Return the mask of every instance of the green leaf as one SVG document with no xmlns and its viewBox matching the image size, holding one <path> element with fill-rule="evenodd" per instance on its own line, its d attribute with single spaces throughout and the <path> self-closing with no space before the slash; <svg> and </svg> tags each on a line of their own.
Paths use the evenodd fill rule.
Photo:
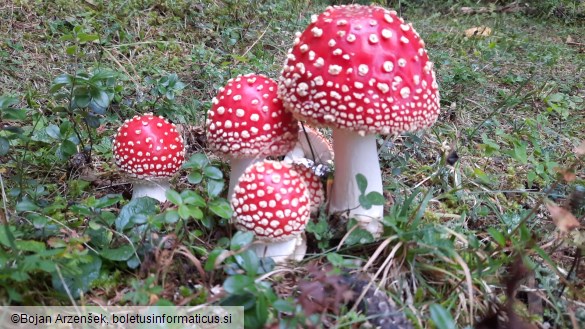
<svg viewBox="0 0 585 329">
<path fill-rule="evenodd" d="M 6 138 L 2 137 L 0 137 L 0 156 L 3 156 L 7 154 L 9 150 L 10 146 L 9 142 Z"/>
<path fill-rule="evenodd" d="M 39 208 L 33 201 L 28 198 L 24 198 L 22 201 L 18 202 L 16 206 L 16 210 L 19 212 L 32 211 L 38 210 Z"/>
<path fill-rule="evenodd" d="M 61 135 L 60 128 L 57 126 L 53 124 L 48 125 L 45 130 L 47 134 L 47 135 L 56 140 L 60 140 L 61 139 Z"/>
<path fill-rule="evenodd" d="M 200 170 L 209 164 L 209 161 L 206 155 L 202 153 L 196 153 L 198 154 L 193 154 L 188 161 L 186 161 L 183 165 L 183 169 L 198 169 Z"/>
<path fill-rule="evenodd" d="M 88 202 L 88 206 L 90 206 L 96 208 L 104 208 L 112 206 L 119 202 L 123 199 L 121 194 L 108 194 L 92 202 Z"/>
<path fill-rule="evenodd" d="M 358 228 L 353 230 L 345 240 L 345 244 L 349 246 L 360 244 L 365 244 L 370 243 L 374 241 L 372 234 L 368 232 L 368 231 L 361 228 Z M 348 226 L 353 222 L 355 223 L 355 221 L 351 221 L 348 225 Z"/>
<path fill-rule="evenodd" d="M 26 251 L 38 253 L 46 250 L 46 245 L 42 242 L 31 240 L 16 240 L 15 243 L 18 249 L 22 251 Z"/>
<path fill-rule="evenodd" d="M 166 191 L 166 196 L 168 200 L 172 203 L 176 205 L 181 205 L 183 202 L 183 200 L 180 194 L 177 192 L 173 190 L 170 189 Z"/>
<path fill-rule="evenodd" d="M 235 235 L 232 238 L 230 244 L 230 250 L 235 251 L 239 250 L 244 247 L 252 243 L 252 242 L 254 238 L 254 233 L 249 231 L 247 232 L 237 231 Z"/>
<path fill-rule="evenodd" d="M 104 258 L 114 261 L 125 261 L 129 259 L 133 254 L 134 256 L 134 248 L 130 245 L 124 245 L 120 247 L 115 249 L 104 249 L 99 252 L 100 255 Z"/>
<path fill-rule="evenodd" d="M 370 201 L 366 196 L 366 195 L 362 193 L 358 198 L 358 203 L 359 201 L 360 206 L 367 210 L 368 208 L 369 210 L 372 206 L 372 205 Z"/>
<path fill-rule="evenodd" d="M 221 192 L 223 190 L 224 184 L 223 180 L 219 180 L 209 179 L 207 182 L 207 192 L 210 197 L 217 197 Z"/>
<path fill-rule="evenodd" d="M 77 37 L 81 44 L 82 43 L 91 42 L 95 41 L 99 41 L 99 35 L 97 34 L 96 34 L 81 33 L 77 34 Z"/>
<path fill-rule="evenodd" d="M 136 223 L 137 222 L 141 222 L 143 218 L 147 216 L 152 215 L 156 212 L 156 207 L 159 202 L 155 199 L 148 197 L 140 197 L 142 198 L 133 199 L 121 209 L 120 213 L 116 219 L 115 224 L 117 231 L 121 232 L 128 227 Z"/>
<path fill-rule="evenodd" d="M 250 276 L 256 276 L 258 269 L 259 259 L 255 252 L 251 250 L 247 250 L 243 252 L 234 256 L 234 258 L 239 266 L 246 271 L 246 274 Z"/>
<path fill-rule="evenodd" d="M 72 76 L 68 74 L 64 74 L 55 78 L 50 88 L 50 93 L 54 93 L 58 91 L 64 86 L 68 86 L 72 85 L 72 80 L 73 82 Z"/>
<path fill-rule="evenodd" d="M 22 120 L 26 119 L 27 110 L 25 109 L 5 109 L 1 111 L 3 112 L 3 113 L 2 117 L 6 120 Z"/>
<path fill-rule="evenodd" d="M 179 215 L 177 211 L 175 210 L 167 210 L 167 211 L 164 218 L 166 223 L 174 223 L 178 221 L 179 219 Z"/>
<path fill-rule="evenodd" d="M 365 194 L 366 188 L 367 190 L 367 185 L 368 185 L 366 177 L 362 174 L 361 173 L 356 175 L 356 179 L 358 187 L 359 191 L 360 189 L 361 194 Z"/>
<path fill-rule="evenodd" d="M 77 51 L 78 47 L 76 45 L 73 45 L 66 47 L 66 54 L 69 55 L 74 55 Z"/>
<path fill-rule="evenodd" d="M 226 219 L 230 219 L 233 215 L 233 211 L 230 204 L 224 199 L 213 199 L 208 205 L 209 209 L 215 214 L 222 218 Z"/>
<path fill-rule="evenodd" d="M 99 275 L 102 263 L 100 257 L 91 257 L 91 261 L 87 263 L 75 266 L 75 271 L 67 271 L 63 267 L 60 272 L 62 272 L 63 280 L 56 271 L 52 273 L 52 281 L 53 287 L 64 295 L 70 293 L 73 298 L 79 298 L 82 292 L 87 292 L 91 286 L 91 283 L 99 277 Z M 68 289 L 64 289 L 66 285 Z"/>
<path fill-rule="evenodd" d="M 203 173 L 206 177 L 211 178 L 209 179 L 219 180 L 223 178 L 223 174 L 219 168 L 212 166 L 208 166 L 204 168 Z"/>
<path fill-rule="evenodd" d="M 9 96 L 0 96 L 0 110 L 4 111 L 5 110 L 9 108 L 11 106 L 18 104 L 19 102 L 18 98 Z"/>
<path fill-rule="evenodd" d="M 451 329 L 458 328 L 451 314 L 444 308 L 438 304 L 432 304 L 430 307 L 430 312 L 431 318 L 435 324 L 438 329 Z"/>
<path fill-rule="evenodd" d="M 209 253 L 207 260 L 205 264 L 204 269 L 207 271 L 211 271 L 215 270 L 215 262 L 218 257 L 225 251 L 221 249 L 215 249 Z"/>
<path fill-rule="evenodd" d="M 416 212 L 412 221 L 412 227 L 417 227 L 420 220 L 423 216 L 427 207 L 429 201 L 432 199 L 434 190 L 432 189 L 434 188 L 430 188 L 425 195 L 422 201 L 418 207 L 417 212 Z"/>
<path fill-rule="evenodd" d="M 203 176 L 200 172 L 194 171 L 195 172 L 191 172 L 187 177 L 188 181 L 192 184 L 197 184 L 201 183 Z"/>
<path fill-rule="evenodd" d="M 103 108 L 107 108 L 109 106 L 110 100 L 106 92 L 97 88 L 93 87 L 95 88 L 91 88 L 91 92 L 92 100 L 93 101 L 99 106 Z"/>
<path fill-rule="evenodd" d="M 296 304 L 294 302 L 287 300 L 279 299 L 274 302 L 272 306 L 278 311 L 282 313 L 291 313 L 295 312 L 296 308 Z"/>
<path fill-rule="evenodd" d="M 513 158 L 517 160 L 523 164 L 527 164 L 527 143 L 525 142 L 519 142 L 521 143 L 515 145 L 514 149 Z"/>
<path fill-rule="evenodd" d="M 255 317 L 253 317 L 255 324 L 254 326 L 261 328 L 263 328 L 268 319 L 268 315 L 269 315 L 268 311 L 269 307 L 267 299 L 265 295 L 261 294 L 257 296 L 257 297 Z"/>
<path fill-rule="evenodd" d="M 192 217 L 192 218 L 199 219 L 203 218 L 203 214 L 201 210 L 198 208 L 194 206 L 190 206 L 185 204 L 181 204 L 178 208 L 178 213 L 181 218 L 185 220 L 186 220 Z"/>
<path fill-rule="evenodd" d="M 199 207 L 205 207 L 206 205 L 205 199 L 198 194 L 197 192 L 190 190 L 185 190 L 181 192 L 181 196 L 183 200 L 183 203 L 186 204 L 193 205 Z"/>
<path fill-rule="evenodd" d="M 60 146 L 57 151 L 58 156 L 62 159 L 66 159 L 73 155 L 77 153 L 77 148 L 76 144 L 69 140 L 63 140 Z"/>
<path fill-rule="evenodd" d="M 384 205 L 385 201 L 385 200 L 384 196 L 381 193 L 374 191 L 369 193 L 366 196 L 367 200 L 373 205 Z"/>
<path fill-rule="evenodd" d="M 91 96 L 87 94 L 83 93 L 84 94 L 76 94 L 73 98 L 73 104 L 78 108 L 85 108 L 90 104 L 91 100 Z"/>
<path fill-rule="evenodd" d="M 237 274 L 227 278 L 224 282 L 223 286 L 226 292 L 230 294 L 241 294 L 246 292 L 250 286 L 254 286 L 254 281 L 251 277 L 239 274 Z"/>
<path fill-rule="evenodd" d="M 0 245 L 2 245 L 8 248 L 12 248 L 15 246 L 11 245 L 14 243 L 14 236 L 17 231 L 15 226 L 4 225 L 0 225 Z M 2 250 L 1 248 L 0 251 Z"/>
<path fill-rule="evenodd" d="M 499 231 L 492 227 L 489 227 L 487 230 L 490 235 L 491 235 L 495 242 L 502 246 L 502 247 L 506 245 L 506 239 L 504 235 Z"/>
</svg>

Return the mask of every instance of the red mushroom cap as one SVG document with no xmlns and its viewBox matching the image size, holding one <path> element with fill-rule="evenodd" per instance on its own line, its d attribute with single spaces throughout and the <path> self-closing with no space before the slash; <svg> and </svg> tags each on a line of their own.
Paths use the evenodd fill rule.
<svg viewBox="0 0 585 329">
<path fill-rule="evenodd" d="M 151 112 L 140 116 L 135 116 L 131 119 L 125 121 L 123 125 L 118 129 L 113 145 L 113 151 L 116 164 L 123 171 L 133 176 L 138 178 L 171 176 L 179 170 L 184 160 L 185 149 L 182 136 L 178 132 L 175 125 L 166 120 L 161 116 L 154 116 Z"/>
<path fill-rule="evenodd" d="M 295 171 L 297 171 L 303 180 L 307 188 L 309 193 L 310 205 L 310 209 L 312 213 L 316 213 L 323 202 L 325 198 L 324 194 L 323 187 L 320 177 L 315 174 L 312 169 L 302 164 L 293 163 L 293 167 Z"/>
<path fill-rule="evenodd" d="M 285 111 L 281 101 L 277 96 L 277 82 L 265 76 L 257 74 L 247 74 L 229 80 L 226 86 L 220 89 L 217 95 L 213 100 L 213 105 L 206 120 L 208 146 L 212 151 L 230 156 L 234 158 L 276 155 L 282 155 L 292 149 L 297 140 L 297 122 L 290 113 Z"/>
<path fill-rule="evenodd" d="M 316 125 L 350 129 L 361 134 L 371 133 L 394 134 L 429 127 L 436 121 L 440 109 L 438 89 L 432 64 L 429 59 L 422 40 L 410 24 L 406 24 L 395 12 L 376 6 L 349 5 L 330 7 L 319 16 L 313 16 L 312 23 L 295 40 L 293 48 L 289 51 L 285 65 L 279 81 L 279 94 L 286 108 L 294 113 L 295 117 L 308 121 Z"/>
<path fill-rule="evenodd" d="M 234 196 L 231 201 L 235 214 L 237 228 L 244 231 L 253 231 L 259 239 L 273 241 L 290 239 L 303 232 L 310 216 L 310 208 L 309 193 L 301 176 L 289 164 L 268 160 L 254 164 L 246 169 L 235 188 Z"/>
</svg>

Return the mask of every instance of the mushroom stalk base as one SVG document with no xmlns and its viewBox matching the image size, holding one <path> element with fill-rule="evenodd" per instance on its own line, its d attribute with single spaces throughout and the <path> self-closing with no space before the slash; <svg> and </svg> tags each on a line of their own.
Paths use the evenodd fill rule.
<svg viewBox="0 0 585 329">
<path fill-rule="evenodd" d="M 372 134 L 363 136 L 356 133 L 338 129 L 333 129 L 333 145 L 335 157 L 335 173 L 329 207 L 329 213 L 356 219 L 360 227 L 368 231 L 376 238 L 382 234 L 383 228 L 381 221 L 383 217 L 383 206 L 374 205 L 369 210 L 362 207 L 359 202 L 360 191 L 357 184 L 356 175 L 361 174 L 365 176 L 367 183 L 366 195 L 371 192 L 383 193 L 383 188 L 376 143 L 376 136 Z"/>
<path fill-rule="evenodd" d="M 132 199 L 134 199 L 147 196 L 156 199 L 160 202 L 164 202 L 167 200 L 166 196 L 166 192 L 170 187 L 170 182 L 166 179 L 159 179 L 155 180 L 138 180 L 133 182 L 133 192 Z"/>
<path fill-rule="evenodd" d="M 304 258 L 307 248 L 305 236 L 304 233 L 290 240 L 285 241 L 273 242 L 256 241 L 251 247 L 259 257 L 271 257 L 278 265 L 289 260 L 300 261 Z"/>
<path fill-rule="evenodd" d="M 231 170 L 230 173 L 228 195 L 228 201 L 230 201 L 234 193 L 235 186 L 237 185 L 239 179 L 245 171 L 247 167 L 258 161 L 262 160 L 262 158 L 232 158 L 230 161 Z"/>
</svg>

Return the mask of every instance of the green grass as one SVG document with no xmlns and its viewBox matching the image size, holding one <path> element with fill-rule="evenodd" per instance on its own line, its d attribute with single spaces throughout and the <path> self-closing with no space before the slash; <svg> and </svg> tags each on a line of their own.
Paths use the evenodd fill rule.
<svg viewBox="0 0 585 329">
<path fill-rule="evenodd" d="M 527 321 L 556 328 L 585 327 L 585 279 L 581 255 L 585 247 L 583 230 L 560 236 L 545 205 L 545 197 L 569 208 L 583 224 L 585 187 L 584 162 L 573 150 L 585 139 L 585 52 L 584 3 L 573 1 L 535 3 L 530 12 L 465 15 L 459 11 L 462 6 L 480 6 L 473 2 L 390 1 L 421 34 L 436 68 L 441 92 L 442 115 L 429 131 L 380 140 L 380 155 L 387 197 L 384 237 L 376 242 L 359 230 L 328 229 L 324 215 L 311 229 L 311 257 L 296 266 L 275 270 L 244 249 L 251 236 L 234 234 L 228 224 L 222 178 L 213 167 L 227 173 L 229 166 L 206 152 L 201 127 L 213 96 L 232 76 L 253 71 L 277 78 L 295 31 L 304 29 L 312 14 L 321 12 L 328 4 L 317 1 L 85 1 L 81 2 L 8 0 L 0 5 L 0 197 L 0 304 L 38 305 L 110 303 L 128 305 L 158 303 L 197 305 L 203 303 L 239 304 L 252 301 L 246 320 L 249 327 L 286 320 L 289 326 L 346 326 L 366 321 L 355 304 L 329 300 L 324 310 L 297 301 L 306 299 L 307 290 L 298 289 L 314 278 L 331 294 L 343 288 L 325 277 L 350 273 L 367 278 L 373 287 L 379 287 L 418 328 L 449 328 L 438 319 L 452 317 L 461 328 L 478 322 L 506 300 L 506 280 L 517 268 L 519 254 L 535 279 L 521 282 L 514 310 Z M 163 209 L 147 201 L 128 203 L 130 187 L 117 171 L 111 156 L 111 139 L 121 121 L 136 114 L 153 111 L 179 123 L 195 157 L 174 182 L 177 193 Z M 72 101 L 84 103 L 86 80 L 99 87 L 111 102 L 107 108 L 71 108 Z M 466 38 L 464 30 L 480 26 L 491 27 L 492 35 Z M 331 272 L 323 275 L 311 265 L 332 265 Z M 454 165 L 446 163 L 454 150 L 460 158 Z M 526 301 L 533 295 L 538 295 L 541 307 Z M 575 172 L 575 177 L 562 178 L 562 170 Z M 565 43 L 569 36 L 581 46 Z"/>
</svg>

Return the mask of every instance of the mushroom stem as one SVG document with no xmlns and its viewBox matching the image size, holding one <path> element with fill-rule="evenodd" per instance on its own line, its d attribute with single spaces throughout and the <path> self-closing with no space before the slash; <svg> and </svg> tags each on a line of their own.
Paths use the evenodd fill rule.
<svg viewBox="0 0 585 329">
<path fill-rule="evenodd" d="M 160 179 L 148 180 L 143 179 L 141 180 L 137 180 L 133 182 L 133 190 L 132 199 L 134 199 L 146 196 L 156 199 L 161 203 L 167 201 L 166 195 L 166 191 L 170 188 L 170 184 L 168 179 Z"/>
<path fill-rule="evenodd" d="M 278 264 L 282 263 L 288 260 L 301 261 L 306 254 L 307 246 L 304 233 L 289 240 L 276 242 L 266 242 L 259 240 L 252 245 L 252 248 L 259 257 L 270 257 Z"/>
<path fill-rule="evenodd" d="M 234 192 L 234 189 L 237 184 L 239 179 L 246 169 L 249 166 L 256 162 L 263 160 L 263 158 L 253 157 L 247 158 L 232 158 L 230 162 L 231 169 L 230 174 L 229 186 L 228 193 L 228 200 L 231 200 Z"/>
<path fill-rule="evenodd" d="M 383 188 L 376 143 L 376 135 L 370 134 L 363 136 L 350 131 L 339 129 L 333 129 L 333 145 L 335 157 L 335 172 L 329 208 L 329 214 L 338 213 L 343 216 L 348 216 L 357 220 L 361 228 L 365 229 L 375 237 L 379 237 L 383 230 L 381 222 L 383 215 L 383 206 L 374 205 L 369 209 L 363 208 L 359 202 L 360 191 L 357 184 L 356 175 L 360 174 L 364 175 L 367 181 L 367 188 L 365 194 L 375 191 L 383 194 Z"/>
</svg>

